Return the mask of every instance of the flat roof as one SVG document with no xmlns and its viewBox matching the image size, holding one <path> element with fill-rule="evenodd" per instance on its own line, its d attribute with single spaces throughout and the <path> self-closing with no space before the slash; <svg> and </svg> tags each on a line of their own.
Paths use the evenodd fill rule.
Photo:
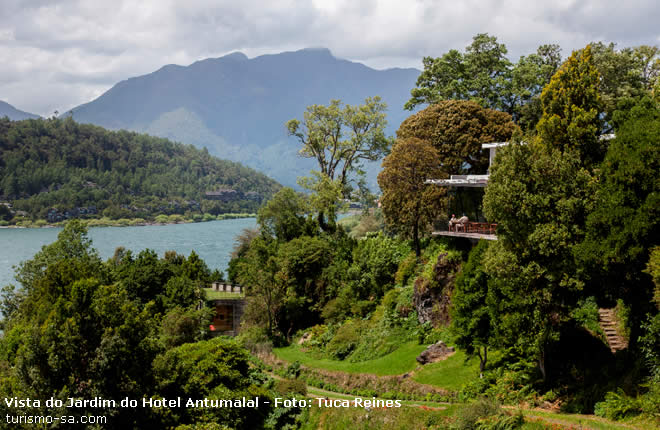
<svg viewBox="0 0 660 430">
<path fill-rule="evenodd" d="M 488 143 L 482 144 L 482 147 L 483 149 L 494 148 L 508 145 L 510 143 L 508 142 L 491 142 L 493 143 Z"/>
<path fill-rule="evenodd" d="M 487 184 L 489 179 L 489 175 L 451 175 L 450 179 L 427 179 L 424 184 L 430 184 L 450 186 L 479 187 L 485 187 Z"/>
</svg>

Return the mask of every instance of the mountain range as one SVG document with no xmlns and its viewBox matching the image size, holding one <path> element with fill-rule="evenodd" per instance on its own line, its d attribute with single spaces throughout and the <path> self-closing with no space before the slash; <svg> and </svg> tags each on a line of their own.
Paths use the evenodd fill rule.
<svg viewBox="0 0 660 430">
<path fill-rule="evenodd" d="M 39 115 L 37 115 L 22 111 L 7 103 L 1 100 L 0 101 L 0 118 L 7 117 L 11 120 L 18 121 L 16 120 L 33 119 L 39 118 Z"/>
<path fill-rule="evenodd" d="M 361 104 L 367 96 L 380 96 L 388 105 L 388 134 L 392 135 L 409 112 L 403 110 L 403 105 L 410 96 L 410 89 L 414 87 L 419 71 L 413 68 L 376 70 L 359 63 L 337 58 L 327 49 L 304 49 L 299 51 L 259 56 L 251 59 L 241 53 L 198 61 L 188 66 L 167 65 L 152 73 L 121 81 L 95 100 L 72 109 L 71 113 L 77 122 L 91 123 L 111 129 L 125 129 L 149 134 L 200 147 L 207 147 L 210 153 L 219 157 L 240 162 L 263 172 L 286 185 L 294 185 L 297 176 L 306 175 L 315 166 L 314 161 L 298 157 L 299 143 L 287 136 L 284 124 L 288 119 L 301 118 L 307 106 L 313 104 L 327 104 L 334 98 L 349 104 Z M 367 167 L 368 181 L 373 188 L 380 165 L 379 161 Z"/>
</svg>

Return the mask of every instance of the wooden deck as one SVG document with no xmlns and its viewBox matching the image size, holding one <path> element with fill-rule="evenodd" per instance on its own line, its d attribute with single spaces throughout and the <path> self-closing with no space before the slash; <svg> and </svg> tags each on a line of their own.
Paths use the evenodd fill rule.
<svg viewBox="0 0 660 430">
<path fill-rule="evenodd" d="M 453 227 L 453 229 L 449 229 L 446 231 L 440 231 L 434 232 L 431 234 L 438 236 L 463 237 L 466 238 L 474 239 L 497 240 L 496 231 L 497 224 L 491 223 L 473 222 L 469 222 L 464 225 L 458 224 Z"/>
<path fill-rule="evenodd" d="M 444 231 L 437 231 L 432 233 L 432 235 L 437 236 L 442 236 L 459 237 L 473 239 L 497 240 L 497 236 L 495 234 L 473 233 L 460 232 Z"/>
</svg>

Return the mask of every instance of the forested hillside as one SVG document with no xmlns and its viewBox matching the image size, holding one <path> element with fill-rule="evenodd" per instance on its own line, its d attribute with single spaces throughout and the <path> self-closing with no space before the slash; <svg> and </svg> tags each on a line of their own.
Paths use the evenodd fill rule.
<svg viewBox="0 0 660 430">
<path fill-rule="evenodd" d="M 63 216 L 105 216 L 111 218 L 151 218 L 159 214 L 218 214 L 230 212 L 256 212 L 261 200 L 269 198 L 279 187 L 277 183 L 264 175 L 237 163 L 218 159 L 204 150 L 147 135 L 124 131 L 112 132 L 97 126 L 79 124 L 71 119 L 30 120 L 13 122 L 5 118 L 0 120 L 0 198 L 13 205 L 14 215 L 3 206 L 2 216 L 6 222 L 18 213 L 30 219 L 48 219 L 49 212 Z M 232 196 L 222 200 L 209 200 L 204 198 L 205 192 L 230 189 L 235 190 Z"/>
<path fill-rule="evenodd" d="M 327 49 L 304 49 L 298 51 L 259 56 L 250 59 L 240 52 L 217 58 L 203 59 L 187 66 L 169 64 L 151 73 L 121 81 L 95 100 L 74 108 L 71 113 L 76 121 L 95 124 L 112 129 L 124 129 L 143 132 L 208 149 L 211 154 L 245 164 L 267 174 L 283 184 L 295 186 L 296 177 L 307 173 L 314 165 L 298 157 L 294 141 L 287 138 L 284 122 L 300 115 L 308 104 L 328 104 L 331 99 L 340 99 L 349 104 L 361 103 L 366 97 L 379 95 L 388 106 L 389 135 L 406 116 L 403 106 L 419 72 L 415 69 L 398 69 L 376 70 L 361 64 L 337 58 Z M 374 163 L 368 176 L 374 189 L 378 165 Z"/>
</svg>

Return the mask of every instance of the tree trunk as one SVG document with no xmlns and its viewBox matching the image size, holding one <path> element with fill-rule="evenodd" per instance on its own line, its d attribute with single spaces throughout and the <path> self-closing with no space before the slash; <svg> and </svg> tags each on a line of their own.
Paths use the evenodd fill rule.
<svg viewBox="0 0 660 430">
<path fill-rule="evenodd" d="M 542 347 L 539 358 L 539 369 L 542 375 L 543 381 L 546 381 L 547 376 L 546 373 L 546 368 L 545 351 L 545 347 Z"/>
<path fill-rule="evenodd" d="M 319 211 L 317 220 L 320 227 L 323 231 L 327 231 L 328 230 L 328 226 L 326 222 L 325 221 L 325 214 L 323 211 Z"/>
<path fill-rule="evenodd" d="M 421 250 L 419 238 L 419 228 L 417 220 L 414 224 L 413 233 L 413 238 L 416 256 L 418 258 L 419 258 L 421 254 Z"/>
<path fill-rule="evenodd" d="M 480 360 L 480 378 L 483 378 L 483 372 L 484 372 L 487 361 L 488 346 L 484 346 L 484 352 L 483 357 L 479 348 L 477 348 L 478 355 Z"/>
</svg>

